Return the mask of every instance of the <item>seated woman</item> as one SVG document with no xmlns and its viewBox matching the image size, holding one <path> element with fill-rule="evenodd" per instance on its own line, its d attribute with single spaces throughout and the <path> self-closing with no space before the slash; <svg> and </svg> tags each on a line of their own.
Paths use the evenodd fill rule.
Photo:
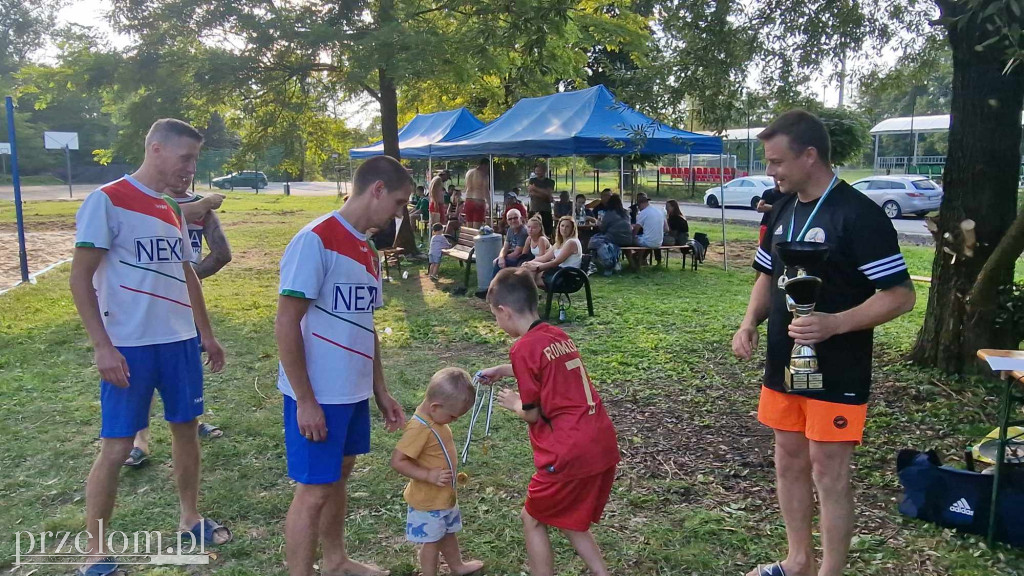
<svg viewBox="0 0 1024 576">
<path fill-rule="evenodd" d="M 663 245 L 668 246 L 685 246 L 689 240 L 688 224 L 676 200 L 670 200 L 666 202 L 667 218 L 665 221 L 665 228 Z"/>
<path fill-rule="evenodd" d="M 523 265 L 527 269 L 535 272 L 535 281 L 538 287 L 543 288 L 549 285 L 558 269 L 571 267 L 576 268 L 581 268 L 583 250 L 577 234 L 577 228 L 574 219 L 570 216 L 565 216 L 559 219 L 556 231 L 556 240 L 546 253 Z"/>
<path fill-rule="evenodd" d="M 528 236 L 525 247 L 532 254 L 532 258 L 536 259 L 547 253 L 551 245 L 550 241 L 543 233 L 543 222 L 539 215 L 535 215 L 529 219 L 526 225 Z"/>
<path fill-rule="evenodd" d="M 629 215 L 622 203 L 621 197 L 617 194 L 612 194 L 605 204 L 605 209 L 600 219 L 599 232 L 592 237 L 588 245 L 588 251 L 595 255 L 594 262 L 607 276 L 620 267 L 618 260 L 620 253 L 619 248 L 634 245 L 634 238 Z"/>
</svg>

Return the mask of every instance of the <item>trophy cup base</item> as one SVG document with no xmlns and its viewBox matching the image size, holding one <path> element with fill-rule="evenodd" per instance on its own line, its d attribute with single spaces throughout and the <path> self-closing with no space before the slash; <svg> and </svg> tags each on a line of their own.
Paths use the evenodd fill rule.
<svg viewBox="0 0 1024 576">
<path fill-rule="evenodd" d="M 825 391 L 821 373 L 817 372 L 793 372 L 787 367 L 785 371 L 784 387 L 787 393 L 806 394 L 813 394 Z"/>
</svg>

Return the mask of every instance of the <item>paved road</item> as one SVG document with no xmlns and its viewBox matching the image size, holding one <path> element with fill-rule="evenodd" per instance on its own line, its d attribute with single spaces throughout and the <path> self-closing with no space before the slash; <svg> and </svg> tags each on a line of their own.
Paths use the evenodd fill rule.
<svg viewBox="0 0 1024 576">
<path fill-rule="evenodd" d="M 914 217 L 899 218 L 892 221 L 897 232 L 902 235 L 920 237 L 931 240 L 932 236 L 925 226 L 924 218 Z M 702 204 L 693 204 L 687 203 L 680 206 L 686 216 L 715 219 L 721 219 L 721 209 L 708 207 Z M 753 223 L 761 220 L 762 214 L 751 209 L 737 208 L 726 208 L 725 213 L 726 219 Z M 663 202 L 654 202 L 659 205 Z"/>
</svg>

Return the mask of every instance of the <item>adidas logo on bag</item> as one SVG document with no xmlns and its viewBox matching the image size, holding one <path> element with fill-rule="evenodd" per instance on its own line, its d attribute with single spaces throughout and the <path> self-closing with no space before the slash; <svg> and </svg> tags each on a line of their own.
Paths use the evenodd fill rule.
<svg viewBox="0 0 1024 576">
<path fill-rule="evenodd" d="M 960 499 L 948 508 L 952 512 L 964 515 L 970 517 L 974 517 L 974 512 L 964 497 Z"/>
</svg>

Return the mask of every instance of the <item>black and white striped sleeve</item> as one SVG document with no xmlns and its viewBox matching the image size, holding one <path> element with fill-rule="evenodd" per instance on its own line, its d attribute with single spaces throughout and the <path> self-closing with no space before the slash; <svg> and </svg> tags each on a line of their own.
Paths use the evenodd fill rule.
<svg viewBox="0 0 1024 576">
<path fill-rule="evenodd" d="M 910 279 L 906 263 L 899 247 L 897 234 L 892 223 L 881 210 L 869 210 L 860 221 L 858 228 L 858 238 L 853 249 L 859 271 L 879 289 L 883 290 L 902 284 Z"/>
<path fill-rule="evenodd" d="M 754 269 L 760 272 L 771 276 L 773 272 L 772 263 L 772 259 L 771 255 L 763 246 L 759 246 L 755 254 L 753 265 Z"/>
</svg>

